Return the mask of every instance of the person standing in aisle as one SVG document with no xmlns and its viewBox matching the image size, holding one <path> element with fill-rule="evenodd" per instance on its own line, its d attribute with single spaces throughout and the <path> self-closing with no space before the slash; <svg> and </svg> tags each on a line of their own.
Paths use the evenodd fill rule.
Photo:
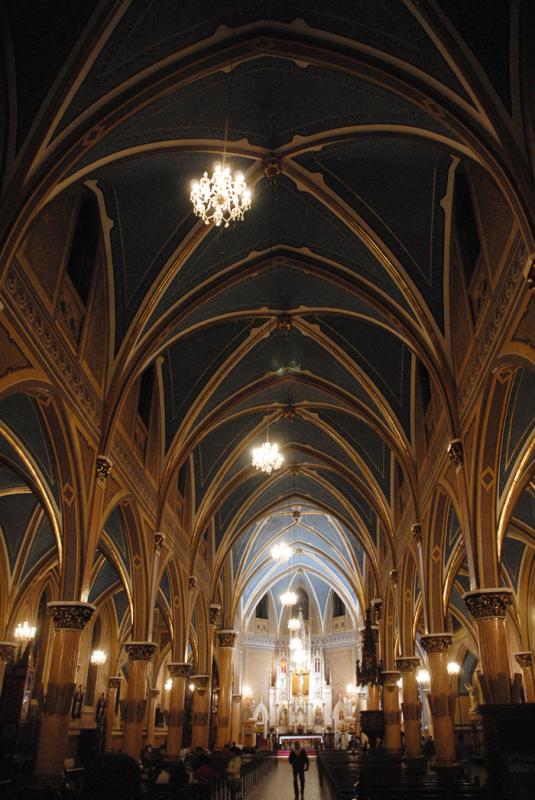
<svg viewBox="0 0 535 800">
<path fill-rule="evenodd" d="M 301 748 L 300 741 L 295 741 L 294 748 L 290 753 L 289 758 L 289 762 L 292 767 L 295 800 L 299 799 L 299 793 L 298 781 L 299 779 L 301 798 L 304 794 L 305 778 L 304 773 L 309 767 L 309 761 L 308 756 L 305 750 Z"/>
</svg>

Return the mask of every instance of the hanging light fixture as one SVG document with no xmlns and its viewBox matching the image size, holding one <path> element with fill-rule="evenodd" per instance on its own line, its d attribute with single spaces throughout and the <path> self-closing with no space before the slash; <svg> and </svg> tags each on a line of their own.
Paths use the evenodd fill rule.
<svg viewBox="0 0 535 800">
<path fill-rule="evenodd" d="M 288 629 L 291 631 L 295 631 L 299 629 L 300 627 L 300 622 L 298 618 L 292 617 L 288 622 Z"/>
<path fill-rule="evenodd" d="M 270 552 L 273 559 L 278 562 L 281 563 L 287 562 L 292 556 L 292 551 L 290 547 L 284 542 L 280 542 L 273 547 L 272 547 Z"/>
<path fill-rule="evenodd" d="M 297 602 L 297 596 L 295 592 L 288 590 L 280 596 L 281 603 L 285 606 L 294 606 Z"/>
<path fill-rule="evenodd" d="M 302 643 L 300 638 L 295 637 L 290 640 L 290 644 L 289 645 L 291 650 L 293 651 L 302 649 Z"/>
<path fill-rule="evenodd" d="M 277 444 L 267 441 L 259 447 L 252 450 L 252 464 L 257 470 L 261 470 L 269 475 L 275 470 L 278 470 L 282 465 L 284 459 L 278 448 Z"/>
<path fill-rule="evenodd" d="M 201 179 L 192 181 L 190 198 L 193 205 L 194 214 L 202 219 L 206 225 L 213 222 L 218 228 L 222 223 L 225 228 L 229 227 L 230 222 L 243 221 L 245 212 L 251 208 L 251 193 L 246 184 L 243 174 L 238 172 L 232 177 L 230 167 L 216 163 L 211 178 L 205 171 Z"/>
<path fill-rule="evenodd" d="M 106 653 L 102 650 L 97 649 L 91 652 L 90 660 L 91 664 L 99 666 L 105 664 L 107 659 Z"/>
<path fill-rule="evenodd" d="M 29 626 L 25 619 L 24 623 L 19 623 L 16 627 L 14 633 L 15 639 L 22 642 L 31 640 L 35 637 L 36 631 L 36 626 Z"/>
</svg>

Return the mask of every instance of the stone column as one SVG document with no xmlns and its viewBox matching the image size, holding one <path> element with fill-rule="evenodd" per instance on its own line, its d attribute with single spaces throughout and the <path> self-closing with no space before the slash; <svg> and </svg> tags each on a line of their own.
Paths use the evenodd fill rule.
<svg viewBox="0 0 535 800">
<path fill-rule="evenodd" d="M 218 668 L 219 666 L 219 683 L 220 687 L 219 698 L 217 732 L 216 743 L 217 747 L 222 747 L 230 741 L 231 723 L 232 686 L 233 678 L 232 672 L 234 648 L 238 637 L 238 632 L 231 630 L 220 630 L 217 634 L 218 639 L 219 655 Z"/>
<path fill-rule="evenodd" d="M 192 670 L 191 665 L 185 662 L 175 662 L 168 665 L 169 674 L 173 683 L 172 687 L 170 691 L 169 702 L 168 734 L 167 739 L 167 754 L 178 754 L 182 746 L 182 739 L 184 716 L 184 703 L 186 682 L 190 675 Z"/>
<path fill-rule="evenodd" d="M 124 645 L 129 659 L 128 686 L 126 712 L 126 720 L 124 729 L 122 750 L 135 759 L 139 759 L 141 750 L 146 709 L 146 695 L 148 667 L 156 649 L 156 644 L 152 642 L 131 642 Z"/>
<path fill-rule="evenodd" d="M 535 703 L 535 683 L 533 671 L 533 662 L 532 653 L 528 651 L 515 654 L 515 658 L 522 670 L 524 684 L 525 700 L 529 703 Z"/>
<path fill-rule="evenodd" d="M 121 684 L 121 676 L 112 676 L 108 678 L 108 690 L 106 710 L 105 737 L 105 752 L 110 752 L 113 748 L 113 735 L 115 726 L 117 697 Z"/>
<path fill-rule="evenodd" d="M 400 672 L 396 671 L 383 671 L 383 707 L 385 730 L 383 745 L 388 752 L 395 753 L 401 752 L 401 712 L 399 702 L 399 689 L 397 684 L 400 677 Z"/>
<path fill-rule="evenodd" d="M 241 718 L 242 698 L 241 694 L 232 694 L 231 728 L 230 737 L 230 742 L 241 743 Z"/>
<path fill-rule="evenodd" d="M 50 667 L 40 731 L 38 749 L 34 773 L 39 776 L 48 775 L 55 776 L 63 774 L 63 764 L 67 755 L 69 730 L 79 653 L 81 633 L 94 612 L 95 606 L 91 604 L 71 601 L 48 602 L 48 610 L 53 620 L 53 632 L 50 644 L 51 650 Z"/>
<path fill-rule="evenodd" d="M 211 698 L 210 691 L 211 675 L 194 675 L 192 678 L 195 688 L 193 700 L 192 721 L 192 736 L 191 747 L 194 748 L 200 746 L 206 749 L 208 747 L 209 729 L 210 704 Z"/>
<path fill-rule="evenodd" d="M 8 663 L 14 660 L 17 647 L 16 643 L 6 642 L 0 642 L 0 696 L 2 690 L 3 682 L 6 668 Z"/>
<path fill-rule="evenodd" d="M 151 688 L 149 691 L 149 704 L 148 708 L 147 731 L 146 744 L 153 746 L 155 745 L 155 714 L 157 699 L 160 694 L 160 690 L 156 688 Z"/>
<path fill-rule="evenodd" d="M 418 694 L 416 675 L 421 660 L 417 657 L 401 657 L 395 660 L 395 667 L 400 671 L 403 685 L 403 701 L 401 705 L 403 717 L 405 740 L 405 758 L 410 759 L 421 758 L 421 705 Z"/>
<path fill-rule="evenodd" d="M 368 683 L 366 689 L 366 710 L 380 710 L 380 689 L 379 685 Z"/>
<path fill-rule="evenodd" d="M 485 704 L 511 703 L 511 681 L 509 651 L 506 628 L 506 615 L 507 607 L 512 603 L 512 590 L 503 588 L 472 591 L 465 594 L 463 598 L 475 622 L 478 634 L 480 662 L 481 670 L 480 683 Z"/>
<path fill-rule="evenodd" d="M 435 762 L 438 767 L 451 767 L 455 762 L 454 716 L 456 696 L 450 692 L 450 679 L 447 669 L 449 648 L 452 641 L 452 635 L 447 632 L 421 636 L 421 643 L 427 654 L 430 677 L 430 685 L 429 704 L 433 720 L 433 725 L 435 748 Z"/>
</svg>

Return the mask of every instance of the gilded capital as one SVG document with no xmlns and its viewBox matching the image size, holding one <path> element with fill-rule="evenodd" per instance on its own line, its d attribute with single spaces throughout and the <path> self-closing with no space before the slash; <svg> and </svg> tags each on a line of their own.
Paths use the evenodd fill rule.
<svg viewBox="0 0 535 800">
<path fill-rule="evenodd" d="M 209 623 L 211 626 L 215 626 L 219 617 L 221 610 L 221 604 L 209 604 Z"/>
<path fill-rule="evenodd" d="M 176 677 L 181 678 L 187 678 L 191 675 L 192 669 L 192 665 L 188 663 L 184 662 L 176 662 L 168 664 L 168 668 L 170 676 L 174 678 Z"/>
<path fill-rule="evenodd" d="M 490 589 L 471 591 L 463 595 L 463 599 L 467 606 L 472 616 L 475 620 L 495 617 L 505 617 L 507 608 L 512 602 L 512 590 L 505 588 L 500 588 L 496 589 Z"/>
<path fill-rule="evenodd" d="M 420 666 L 420 657 L 406 657 L 400 657 L 395 660 L 395 665 L 398 670 L 402 673 L 416 673 Z"/>
<path fill-rule="evenodd" d="M 421 544 L 422 540 L 422 528 L 420 523 L 416 521 L 411 527 L 411 535 L 416 545 Z"/>
<path fill-rule="evenodd" d="M 112 470 L 113 464 L 111 460 L 105 455 L 99 454 L 96 459 L 96 476 L 98 480 L 102 481 L 106 481 L 110 475 Z"/>
<path fill-rule="evenodd" d="M 197 579 L 196 577 L 192 575 L 188 577 L 188 587 L 190 591 L 193 591 L 197 586 Z"/>
<path fill-rule="evenodd" d="M 108 690 L 116 690 L 120 689 L 121 683 L 121 677 L 119 676 L 112 676 L 108 678 Z"/>
<path fill-rule="evenodd" d="M 232 702 L 235 703 L 241 703 L 242 699 L 242 695 L 240 694 L 232 694 Z"/>
<path fill-rule="evenodd" d="M 13 660 L 18 646 L 14 643 L 8 642 L 0 642 L 0 661 L 5 662 L 9 662 Z"/>
<path fill-rule="evenodd" d="M 532 652 L 520 652 L 515 654 L 515 658 L 520 667 L 524 668 L 528 668 L 532 666 L 533 662 Z"/>
<path fill-rule="evenodd" d="M 455 466 L 462 466 L 464 463 L 464 456 L 463 447 L 461 439 L 456 438 L 450 441 L 447 449 L 447 453 L 450 459 Z"/>
<path fill-rule="evenodd" d="M 195 675 L 191 677 L 195 687 L 195 691 L 200 695 L 204 695 L 208 688 L 210 681 L 211 675 Z"/>
<path fill-rule="evenodd" d="M 398 571 L 397 569 L 394 569 L 390 570 L 390 577 L 394 586 L 397 586 L 398 580 Z"/>
<path fill-rule="evenodd" d="M 156 644 L 152 642 L 131 642 L 124 645 L 129 661 L 151 661 L 156 649 Z"/>
<path fill-rule="evenodd" d="M 66 629 L 83 630 L 95 611 L 95 606 L 89 603 L 85 603 L 68 601 L 54 601 L 47 604 L 48 609 L 53 621 L 54 630 Z"/>
<path fill-rule="evenodd" d="M 452 634 L 446 633 L 439 633 L 437 634 L 429 634 L 421 637 L 421 644 L 425 651 L 429 654 L 443 653 L 447 652 L 452 642 Z"/>
<path fill-rule="evenodd" d="M 390 670 L 382 671 L 381 674 L 383 678 L 383 686 L 387 688 L 397 686 L 397 684 L 400 679 L 401 675 L 400 671 Z"/>
<path fill-rule="evenodd" d="M 371 600 L 372 615 L 374 624 L 382 620 L 382 613 L 383 601 L 379 598 L 375 598 Z"/>
<path fill-rule="evenodd" d="M 158 555 L 162 550 L 165 543 L 165 539 L 164 535 L 160 532 L 156 532 L 154 535 L 154 550 Z"/>
<path fill-rule="evenodd" d="M 234 648 L 238 637 L 238 632 L 231 630 L 219 630 L 217 633 L 218 640 L 218 644 L 220 648 Z"/>
<path fill-rule="evenodd" d="M 160 690 L 156 688 L 151 688 L 149 692 L 150 698 L 154 699 L 158 697 L 160 694 Z"/>
</svg>

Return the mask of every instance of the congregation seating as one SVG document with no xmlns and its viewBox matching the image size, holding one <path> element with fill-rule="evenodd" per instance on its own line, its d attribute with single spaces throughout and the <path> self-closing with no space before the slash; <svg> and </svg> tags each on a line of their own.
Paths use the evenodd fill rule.
<svg viewBox="0 0 535 800">
<path fill-rule="evenodd" d="M 470 783 L 456 771 L 441 772 L 429 770 L 425 761 L 414 764 L 388 754 L 375 752 L 354 754 L 336 751 L 327 751 L 318 754 L 318 768 L 325 797 L 331 800 L 408 800 L 441 800 L 454 797 L 458 800 L 483 800 L 488 797 L 486 790 Z"/>
</svg>

